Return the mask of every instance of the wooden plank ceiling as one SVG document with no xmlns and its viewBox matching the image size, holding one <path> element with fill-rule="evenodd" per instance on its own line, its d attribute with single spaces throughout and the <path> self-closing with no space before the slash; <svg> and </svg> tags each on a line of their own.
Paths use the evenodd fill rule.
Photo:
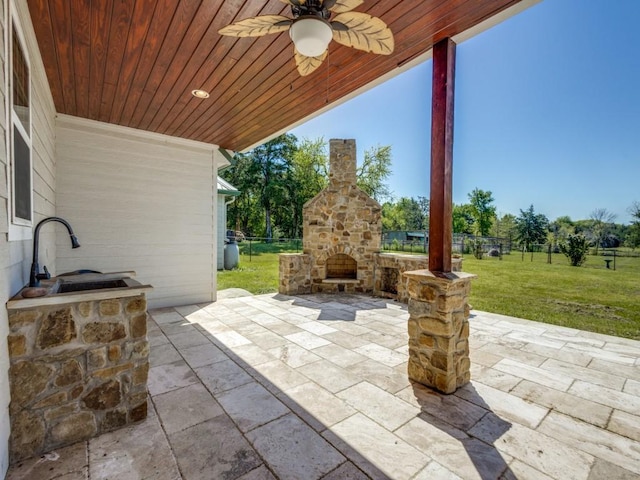
<svg viewBox="0 0 640 480">
<path fill-rule="evenodd" d="M 391 56 L 373 55 L 331 42 L 328 60 L 313 74 L 303 78 L 296 71 L 292 43 L 287 32 L 258 38 L 235 38 L 218 35 L 218 30 L 231 22 L 257 15 L 276 14 L 291 16 L 290 8 L 279 0 L 27 0 L 57 111 L 66 114 L 216 144 L 231 150 L 240 151 L 287 127 L 429 50 L 439 40 L 462 32 L 521 0 L 369 0 L 356 9 L 381 18 L 389 25 L 395 36 L 396 48 Z M 192 89 L 204 89 L 212 95 L 207 99 L 196 99 L 191 94 Z"/>
</svg>

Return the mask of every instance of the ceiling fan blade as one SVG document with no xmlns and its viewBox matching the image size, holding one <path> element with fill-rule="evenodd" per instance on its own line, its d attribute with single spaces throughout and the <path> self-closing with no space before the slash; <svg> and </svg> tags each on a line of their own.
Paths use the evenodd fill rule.
<svg viewBox="0 0 640 480">
<path fill-rule="evenodd" d="M 354 9 L 364 3 L 364 0 L 325 0 L 323 6 L 331 11 L 335 13 L 343 13 L 348 12 Z"/>
<path fill-rule="evenodd" d="M 219 30 L 218 34 L 239 37 L 259 37 L 269 34 L 282 32 L 288 30 L 291 25 L 292 20 L 286 17 L 278 15 L 264 15 L 250 18 L 233 23 Z"/>
<path fill-rule="evenodd" d="M 298 71 L 301 76 L 306 76 L 310 74 L 318 68 L 323 62 L 327 56 L 328 50 L 323 53 L 322 55 L 314 57 L 308 57 L 301 54 L 294 48 L 295 52 L 295 59 Z"/>
<path fill-rule="evenodd" d="M 304 5 L 306 2 L 306 0 L 279 0 L 283 3 L 294 6 L 299 6 L 297 7 Z"/>
<path fill-rule="evenodd" d="M 394 49 L 394 41 L 393 34 L 385 22 L 380 19 L 361 12 L 347 12 L 335 16 L 333 23 L 341 24 L 349 28 L 345 31 L 340 28 L 335 28 L 333 32 L 333 39 L 342 45 L 377 54 L 390 55 Z"/>
</svg>

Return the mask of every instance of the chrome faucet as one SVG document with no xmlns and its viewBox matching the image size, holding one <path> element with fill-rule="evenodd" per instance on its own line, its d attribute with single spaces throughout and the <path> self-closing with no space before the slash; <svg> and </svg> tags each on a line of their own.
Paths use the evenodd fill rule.
<svg viewBox="0 0 640 480">
<path fill-rule="evenodd" d="M 39 273 L 38 256 L 39 231 L 43 224 L 54 221 L 61 223 L 67 228 L 71 240 L 72 248 L 76 248 L 80 247 L 78 240 L 73 231 L 69 223 L 65 220 L 59 217 L 49 217 L 40 221 L 35 228 L 33 242 L 33 258 L 31 268 L 29 286 L 32 287 L 37 287 L 42 279 L 49 279 L 51 276 L 46 266 L 44 266 L 44 273 Z"/>
</svg>

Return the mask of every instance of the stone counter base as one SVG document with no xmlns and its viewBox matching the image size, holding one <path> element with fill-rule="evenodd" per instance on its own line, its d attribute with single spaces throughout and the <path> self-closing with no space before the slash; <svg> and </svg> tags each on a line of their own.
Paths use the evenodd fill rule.
<svg viewBox="0 0 640 480">
<path fill-rule="evenodd" d="M 96 436 L 102 433 L 145 419 L 147 414 L 147 384 L 149 345 L 146 337 L 147 327 L 146 301 L 144 295 L 134 297 L 39 307 L 9 311 L 10 334 L 8 340 L 10 357 L 11 421 L 10 455 L 12 463 L 29 457 Z"/>
</svg>

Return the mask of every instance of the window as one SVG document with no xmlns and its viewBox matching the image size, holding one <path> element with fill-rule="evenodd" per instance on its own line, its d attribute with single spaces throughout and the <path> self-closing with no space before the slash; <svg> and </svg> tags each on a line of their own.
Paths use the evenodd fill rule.
<svg viewBox="0 0 640 480">
<path fill-rule="evenodd" d="M 33 212 L 31 140 L 31 89 L 30 68 L 17 18 L 12 14 L 11 30 L 8 48 L 8 55 L 11 72 L 8 79 L 9 83 L 8 87 L 8 125 L 9 193 L 10 240 L 12 236 L 16 239 L 30 238 L 33 216 Z"/>
</svg>

